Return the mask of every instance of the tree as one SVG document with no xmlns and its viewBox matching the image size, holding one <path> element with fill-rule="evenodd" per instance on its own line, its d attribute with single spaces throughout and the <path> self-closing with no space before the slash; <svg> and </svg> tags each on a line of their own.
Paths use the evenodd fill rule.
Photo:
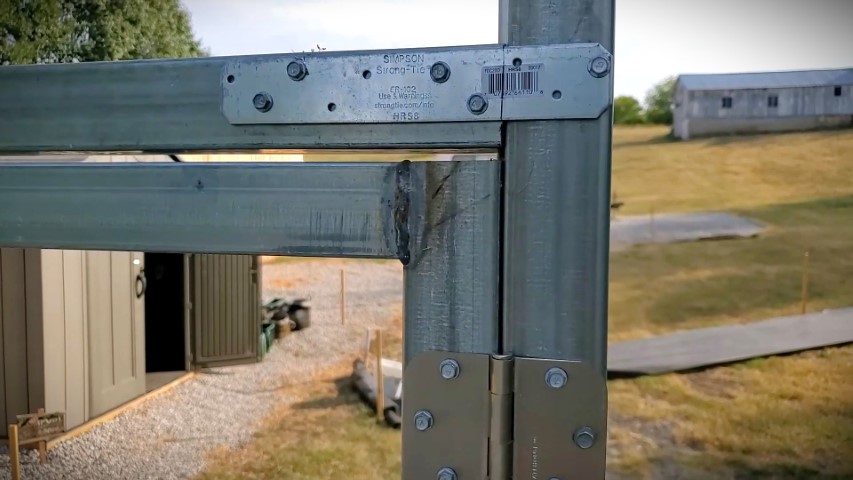
<svg viewBox="0 0 853 480">
<path fill-rule="evenodd" d="M 193 57 L 208 55 L 193 34 L 188 13 L 178 0 L 0 0 L 0 64 L 59 63 L 110 60 Z"/>
<path fill-rule="evenodd" d="M 645 122 L 645 120 L 641 106 L 639 101 L 633 97 L 629 96 L 619 96 L 614 101 L 614 124 L 640 124 Z"/>
<path fill-rule="evenodd" d="M 646 120 L 650 123 L 671 125 L 673 121 L 672 104 L 674 100 L 676 77 L 668 77 L 652 87 L 647 94 L 645 101 Z"/>
</svg>

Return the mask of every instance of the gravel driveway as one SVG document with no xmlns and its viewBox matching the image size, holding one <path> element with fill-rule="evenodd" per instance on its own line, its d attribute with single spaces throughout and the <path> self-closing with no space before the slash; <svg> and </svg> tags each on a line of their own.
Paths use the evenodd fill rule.
<svg viewBox="0 0 853 480">
<path fill-rule="evenodd" d="M 366 328 L 374 326 L 391 327 L 402 308 L 402 266 L 397 262 L 338 260 L 301 260 L 263 265 L 264 301 L 279 295 L 291 299 L 302 297 L 310 298 L 312 325 L 308 330 L 293 333 L 278 343 L 262 363 L 245 366 L 209 369 L 160 396 L 153 398 L 80 436 L 64 442 L 50 451 L 47 465 L 39 465 L 37 452 L 22 452 L 22 479 L 167 479 L 192 477 L 205 467 L 205 454 L 219 447 L 236 447 L 249 440 L 273 405 L 294 400 L 279 392 L 282 387 L 311 380 L 313 373 L 331 365 L 346 361 L 363 352 L 366 344 Z M 347 272 L 347 326 L 340 325 L 339 307 L 340 273 L 342 268 Z M 9 478 L 8 451 L 4 445 L 0 450 L 0 479 Z"/>
</svg>

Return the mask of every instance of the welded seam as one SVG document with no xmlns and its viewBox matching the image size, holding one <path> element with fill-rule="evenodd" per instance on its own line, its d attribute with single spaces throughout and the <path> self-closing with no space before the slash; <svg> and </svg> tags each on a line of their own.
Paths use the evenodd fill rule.
<svg viewBox="0 0 853 480">
<path fill-rule="evenodd" d="M 397 165 L 396 169 L 394 199 L 393 207 L 394 229 L 397 256 L 403 265 L 408 265 L 411 259 L 410 246 L 410 239 L 409 218 L 412 186 L 411 188 L 411 162 L 408 160 L 404 160 Z"/>
</svg>

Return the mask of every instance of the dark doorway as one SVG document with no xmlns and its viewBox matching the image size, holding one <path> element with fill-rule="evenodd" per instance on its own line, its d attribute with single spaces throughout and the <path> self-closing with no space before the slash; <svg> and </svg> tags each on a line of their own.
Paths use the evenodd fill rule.
<svg viewBox="0 0 853 480">
<path fill-rule="evenodd" d="M 147 283 L 145 294 L 145 351 L 147 372 L 169 372 L 186 370 L 185 329 L 184 254 L 145 253 L 145 275 Z"/>
</svg>

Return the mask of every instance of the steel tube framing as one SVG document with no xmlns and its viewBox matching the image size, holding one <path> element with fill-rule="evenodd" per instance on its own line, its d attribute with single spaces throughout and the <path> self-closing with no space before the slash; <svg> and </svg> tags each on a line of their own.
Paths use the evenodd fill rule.
<svg viewBox="0 0 853 480">
<path fill-rule="evenodd" d="M 412 185 L 410 218 L 417 227 L 411 228 L 411 260 L 405 271 L 405 313 L 404 354 L 407 362 L 415 355 L 428 351 L 448 351 L 470 353 L 492 353 L 496 351 L 498 338 L 499 235 L 500 219 L 500 171 L 498 162 L 475 161 L 455 164 L 438 164 L 435 169 L 411 171 Z"/>
<path fill-rule="evenodd" d="M 409 218 L 410 195 L 414 195 L 429 208 L 444 211 L 475 203 L 484 193 L 480 178 L 496 178 L 497 162 L 413 162 L 358 164 L 152 164 L 0 165 L 0 246 L 189 253 L 221 253 L 311 256 L 401 258 L 406 261 L 410 250 L 408 229 L 413 229 L 420 248 L 442 248 L 433 244 L 446 238 L 423 235 L 431 218 Z M 441 195 L 425 196 L 431 179 L 440 178 L 452 172 L 461 172 L 462 182 Z M 464 229 L 484 226 L 472 220 L 463 225 L 451 218 L 446 226 L 472 240 L 474 233 Z M 416 265 L 422 265 L 424 255 L 418 254 Z"/>
<path fill-rule="evenodd" d="M 358 149 L 460 149 L 479 150 L 499 147 L 500 141 L 500 122 L 356 124 L 231 125 L 222 112 L 222 72 L 227 62 L 237 60 L 248 63 L 277 58 L 292 59 L 292 54 L 169 60 L 153 60 L 47 65 L 3 66 L 0 70 L 0 153 L 71 151 L 98 152 L 136 152 L 249 151 L 261 149 L 299 150 L 308 149 L 347 150 Z"/>
</svg>

